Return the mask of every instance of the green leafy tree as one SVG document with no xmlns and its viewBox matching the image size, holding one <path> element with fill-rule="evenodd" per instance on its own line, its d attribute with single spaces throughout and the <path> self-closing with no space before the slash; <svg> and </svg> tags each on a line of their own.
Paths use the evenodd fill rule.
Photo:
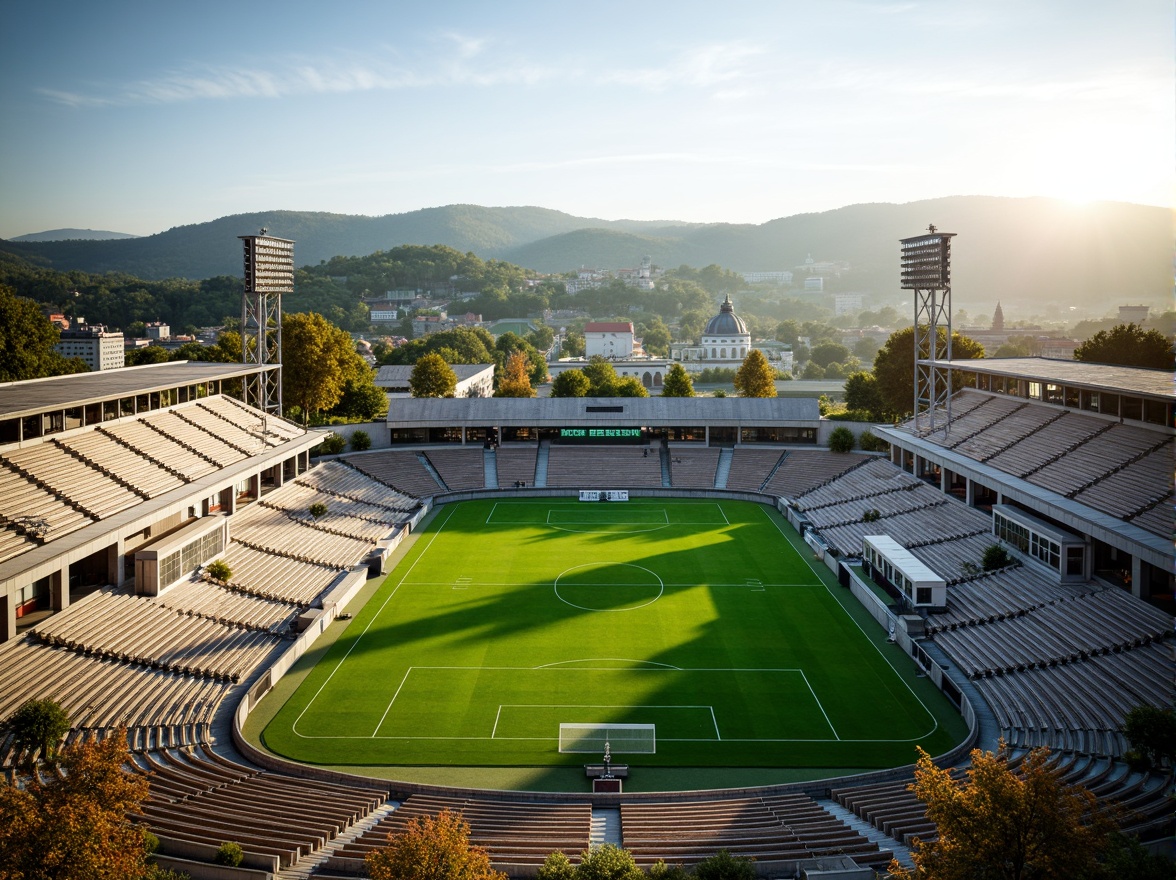
<svg viewBox="0 0 1176 880">
<path fill-rule="evenodd" d="M 125 366 L 139 366 L 149 364 L 155 364 L 167 362 L 171 359 L 171 353 L 161 346 L 153 344 L 126 352 L 124 359 Z"/>
<path fill-rule="evenodd" d="M 61 752 L 59 773 L 31 774 L 18 784 L 0 778 L 0 877 L 24 880 L 43 878 L 93 878 L 97 880 L 120 880 L 148 875 L 146 829 L 129 822 L 128 815 L 138 812 L 148 793 L 148 778 L 125 770 L 128 755 L 124 728 L 100 741 L 77 742 Z"/>
<path fill-rule="evenodd" d="M 811 351 L 811 359 L 819 365 L 826 368 L 835 362 L 839 364 L 844 363 L 852 354 L 846 346 L 836 342 L 824 342 L 813 347 Z"/>
<path fill-rule="evenodd" d="M 856 440 L 855 436 L 849 428 L 840 425 L 831 432 L 828 441 L 828 447 L 832 452 L 841 453 L 849 453 L 854 447 Z"/>
<path fill-rule="evenodd" d="M 586 350 L 586 339 L 582 332 L 573 330 L 569 330 L 566 334 L 561 344 L 561 356 L 570 358 L 583 357 Z"/>
<path fill-rule="evenodd" d="M 892 334 L 875 357 L 873 371 L 879 395 L 885 408 L 885 415 L 892 417 L 904 417 L 913 410 L 915 364 L 913 327 L 907 327 Z M 968 337 L 953 332 L 952 341 L 952 355 L 954 360 L 976 359 L 984 357 L 983 345 Z M 941 343 L 946 335 L 945 328 L 939 328 Z M 955 376 L 956 386 L 952 390 L 958 390 L 959 377 Z"/>
<path fill-rule="evenodd" d="M 330 415 L 357 422 L 368 422 L 383 419 L 388 410 L 388 397 L 385 391 L 374 384 L 375 373 L 367 368 L 356 377 L 345 381 L 339 401 L 329 410 Z"/>
<path fill-rule="evenodd" d="M 442 810 L 436 817 L 420 816 L 411 819 L 401 833 L 389 833 L 387 845 L 366 855 L 366 867 L 371 880 L 506 880 L 506 875 L 492 869 L 486 849 L 469 844 L 470 829 L 459 813 Z"/>
<path fill-rule="evenodd" d="M 619 397 L 649 397 L 648 391 L 637 377 L 621 377 L 611 386 L 612 390 L 612 396 Z"/>
<path fill-rule="evenodd" d="M 875 377 L 872 372 L 858 371 L 849 375 L 846 379 L 844 388 L 845 402 L 848 410 L 868 413 L 872 420 L 881 421 L 885 416 L 885 405 L 881 397 Z"/>
<path fill-rule="evenodd" d="M 1147 705 L 1140 705 L 1130 710 L 1126 715 L 1122 728 L 1122 732 L 1145 765 L 1151 767 L 1156 766 L 1171 765 L 1176 759 L 1176 711 L 1169 707 L 1159 707 Z"/>
<path fill-rule="evenodd" d="M 801 376 L 805 380 L 821 380 L 825 378 L 825 370 L 815 362 L 811 361 L 806 364 Z"/>
<path fill-rule="evenodd" d="M 565 853 L 557 850 L 548 855 L 536 873 L 537 880 L 573 880 L 576 876 L 576 868 Z"/>
<path fill-rule="evenodd" d="M 554 341 L 554 330 L 545 324 L 542 324 L 523 338 L 538 351 L 546 351 L 551 348 Z"/>
<path fill-rule="evenodd" d="M 320 411 L 330 409 L 340 401 L 347 380 L 354 380 L 371 371 L 355 350 L 351 337 L 347 332 L 333 325 L 318 313 L 296 313 L 284 316 L 282 330 L 283 361 L 282 378 L 282 392 L 285 405 L 299 407 L 304 425 Z"/>
<path fill-rule="evenodd" d="M 425 355 L 418 360 L 409 379 L 410 392 L 415 399 L 428 397 L 441 398 L 453 397 L 457 383 L 456 374 L 440 354 L 433 353 Z"/>
<path fill-rule="evenodd" d="M 755 868 L 754 859 L 740 857 L 731 855 L 729 851 L 723 849 L 714 855 L 703 860 L 695 866 L 694 873 L 695 880 L 755 880 L 757 873 Z"/>
<path fill-rule="evenodd" d="M 664 378 L 661 396 L 666 397 L 694 397 L 695 393 L 690 375 L 680 363 L 673 363 Z"/>
<path fill-rule="evenodd" d="M 525 355 L 527 362 L 532 385 L 540 385 L 547 380 L 547 370 L 546 363 L 542 355 L 526 340 L 514 333 L 509 332 L 501 335 L 497 340 L 494 347 L 494 357 L 500 373 L 506 362 L 513 353 L 520 352 Z"/>
<path fill-rule="evenodd" d="M 497 388 L 494 393 L 494 397 L 511 398 L 529 398 L 535 396 L 535 391 L 531 383 L 530 368 L 527 357 L 523 351 L 515 351 L 509 355 L 503 368 Z"/>
<path fill-rule="evenodd" d="M 58 743 L 71 727 L 68 715 L 60 705 L 51 699 L 35 699 L 27 702 L 10 718 L 9 725 L 13 729 L 15 750 L 18 755 L 26 751 L 30 756 L 39 749 L 44 760 L 52 760 Z"/>
<path fill-rule="evenodd" d="M 669 346 L 671 339 L 671 332 L 660 316 L 656 316 L 641 328 L 642 342 L 643 348 L 649 355 L 666 356 L 669 352 Z"/>
<path fill-rule="evenodd" d="M 1073 355 L 1076 360 L 1086 362 L 1169 370 L 1174 368 L 1172 341 L 1157 330 L 1145 330 L 1133 323 L 1117 325 L 1109 330 L 1100 331 L 1076 348 Z"/>
<path fill-rule="evenodd" d="M 390 350 L 380 362 L 384 364 L 414 364 L 425 354 L 444 351 L 448 363 L 455 364 L 487 364 L 496 362 L 493 352 L 496 346 L 495 338 L 484 328 L 459 327 L 452 330 L 433 333 Z"/>
<path fill-rule="evenodd" d="M 880 347 L 879 343 L 872 336 L 864 336 L 855 343 L 852 351 L 854 356 L 865 362 L 871 362 Z"/>
<path fill-rule="evenodd" d="M 644 875 L 629 852 L 612 844 L 604 844 L 593 849 L 584 851 L 581 855 L 581 859 L 576 869 L 576 880 L 643 880 Z"/>
<path fill-rule="evenodd" d="M 372 443 L 371 438 L 367 431 L 357 430 L 350 435 L 350 446 L 353 451 L 365 451 L 371 448 Z"/>
<path fill-rule="evenodd" d="M 582 371 L 583 375 L 588 378 L 590 385 L 588 396 L 601 397 L 607 397 L 616 396 L 616 385 L 619 379 L 614 367 L 608 360 L 599 355 L 594 355 L 585 366 Z"/>
<path fill-rule="evenodd" d="M 734 387 L 742 397 L 765 398 L 776 397 L 775 378 L 775 372 L 768 363 L 762 351 L 753 348 L 745 358 L 734 379 Z"/>
<path fill-rule="evenodd" d="M 346 444 L 345 438 L 341 435 L 335 432 L 329 432 L 320 443 L 311 450 L 311 454 L 315 456 L 324 455 L 336 455 L 340 454 L 344 451 Z"/>
<path fill-rule="evenodd" d="M 586 397 L 591 387 L 591 382 L 582 370 L 570 369 L 559 373 L 552 382 L 551 397 Z"/>
<path fill-rule="evenodd" d="M 28 298 L 16 296 L 12 287 L 0 283 L 0 383 L 73 373 L 86 372 L 88 368 L 79 358 L 66 359 L 53 349 L 61 337 L 58 329 L 45 318 L 37 304 Z"/>
<path fill-rule="evenodd" d="M 996 753 L 973 750 L 966 779 L 957 781 L 949 770 L 937 768 L 928 754 L 921 749 L 912 790 L 927 806 L 927 818 L 937 825 L 938 839 L 930 842 L 917 841 L 912 850 L 914 869 L 903 868 L 895 859 L 888 870 L 898 880 L 1060 880 L 1097 876 L 1100 856 L 1107 847 L 1113 823 L 1088 790 L 1065 784 L 1058 772 L 1049 766 L 1049 749 L 1034 749 L 1016 767 L 1010 765 L 1005 747 Z"/>
</svg>

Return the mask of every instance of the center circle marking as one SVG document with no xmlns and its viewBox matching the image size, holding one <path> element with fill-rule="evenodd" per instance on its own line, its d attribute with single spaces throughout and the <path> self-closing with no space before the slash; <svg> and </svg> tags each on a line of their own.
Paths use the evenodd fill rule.
<svg viewBox="0 0 1176 880">
<path fill-rule="evenodd" d="M 554 593 L 558 599 L 571 607 L 587 611 L 631 611 L 646 607 L 660 599 L 664 592 L 664 583 L 658 575 L 646 568 L 630 563 L 587 563 L 567 568 L 557 576 L 553 585 Z M 645 601 L 624 605 L 620 607 L 597 607 L 572 601 L 560 592 L 560 582 L 573 572 L 587 568 L 607 568 L 621 566 L 634 569 L 648 574 L 656 581 L 657 593 Z M 652 588 L 655 584 L 576 584 L 566 583 L 564 589 L 570 593 L 573 586 L 592 586 L 605 588 L 630 586 Z"/>
</svg>

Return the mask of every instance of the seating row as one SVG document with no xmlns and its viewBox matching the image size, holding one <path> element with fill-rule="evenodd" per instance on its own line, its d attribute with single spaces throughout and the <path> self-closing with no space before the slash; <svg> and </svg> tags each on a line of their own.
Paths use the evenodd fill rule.
<svg viewBox="0 0 1176 880">
<path fill-rule="evenodd" d="M 659 447 L 627 446 L 568 446 L 552 445 L 549 451 L 547 474 L 547 487 L 599 488 L 653 488 L 663 486 Z"/>
<path fill-rule="evenodd" d="M 374 479 L 399 491 L 416 498 L 431 497 L 443 491 L 445 487 L 440 484 L 414 451 L 382 450 L 377 452 L 351 456 L 345 459 L 346 463 Z"/>
<path fill-rule="evenodd" d="M 794 498 L 830 481 L 869 461 L 870 457 L 852 453 L 837 453 L 819 450 L 797 450 L 786 452 L 784 457 L 764 485 L 763 490 L 767 493 Z"/>
</svg>

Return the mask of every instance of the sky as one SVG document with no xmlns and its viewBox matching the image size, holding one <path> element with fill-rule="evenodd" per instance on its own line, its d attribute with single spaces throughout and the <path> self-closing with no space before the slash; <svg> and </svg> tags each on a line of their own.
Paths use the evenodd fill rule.
<svg viewBox="0 0 1176 880">
<path fill-rule="evenodd" d="M 978 2 L 859 0 L 668 0 L 356 2 L 225 2 L 9 1 L 0 35 L 0 238 L 67 226 L 144 235 L 237 213 L 282 209 L 380 215 L 449 204 L 536 205 L 587 217 L 750 223 L 864 202 L 905 202 L 950 195 L 1050 196 L 1079 202 L 1106 199 L 1167 206 L 1173 204 L 1176 136 L 1173 12 L 1170 0 L 985 0 Z"/>
</svg>

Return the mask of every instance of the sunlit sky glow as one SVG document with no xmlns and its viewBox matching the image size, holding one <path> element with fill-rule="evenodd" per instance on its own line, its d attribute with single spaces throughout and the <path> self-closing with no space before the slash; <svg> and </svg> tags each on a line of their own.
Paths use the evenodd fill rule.
<svg viewBox="0 0 1176 880">
<path fill-rule="evenodd" d="M 1169 206 L 1174 192 L 1173 13 L 1170 0 L 989 0 L 967 3 L 844 0 L 511 2 L 144 2 L 7 4 L 0 37 L 0 238 L 65 226 L 144 234 L 240 212 L 284 209 L 379 215 L 453 203 L 542 206 L 593 217 L 751 222 L 856 203 L 970 194 L 1109 199 Z"/>
</svg>

